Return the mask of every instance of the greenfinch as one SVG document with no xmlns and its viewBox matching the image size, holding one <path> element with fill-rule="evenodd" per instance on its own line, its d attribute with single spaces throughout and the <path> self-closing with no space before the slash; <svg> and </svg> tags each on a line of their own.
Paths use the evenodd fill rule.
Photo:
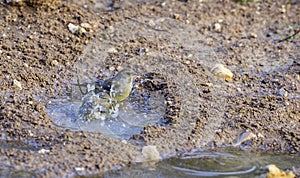
<svg viewBox="0 0 300 178">
<path fill-rule="evenodd" d="M 128 69 L 123 69 L 125 70 L 120 71 L 117 75 L 112 78 L 102 81 L 100 81 L 96 82 L 95 87 L 95 91 L 96 95 L 98 93 L 106 92 L 110 95 L 111 99 L 115 102 L 120 102 L 124 100 L 130 95 L 133 85 L 134 76 L 132 71 Z"/>
<path fill-rule="evenodd" d="M 126 99 L 130 95 L 133 85 L 133 81 L 134 79 L 132 70 L 124 69 L 115 76 L 106 80 L 100 80 L 96 82 L 92 83 L 86 84 L 86 87 L 92 86 L 93 89 L 89 90 L 84 94 L 82 99 L 83 101 L 80 107 L 79 112 L 79 118 L 85 118 L 85 120 L 89 121 L 97 119 L 105 120 L 108 117 L 116 117 L 118 114 L 118 109 L 119 105 L 118 103 Z M 79 87 L 85 84 L 78 84 Z"/>
</svg>

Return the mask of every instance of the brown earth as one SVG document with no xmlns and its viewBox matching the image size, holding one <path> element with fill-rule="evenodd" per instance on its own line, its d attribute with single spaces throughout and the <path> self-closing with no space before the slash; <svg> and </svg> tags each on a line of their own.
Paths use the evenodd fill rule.
<svg viewBox="0 0 300 178">
<path fill-rule="evenodd" d="M 300 114 L 300 42 L 298 34 L 287 40 L 281 40 L 299 31 L 300 1 L 276 1 L 238 3 L 233 1 L 143 1 L 89 1 L 34 1 L 30 0 L 19 3 L 9 4 L 0 1 L 0 43 L 1 69 L 0 132 L 1 136 L 0 153 L 1 169 L 24 170 L 42 176 L 51 177 L 73 175 L 100 174 L 107 170 L 128 166 L 140 157 L 143 145 L 155 145 L 163 158 L 193 149 L 226 146 L 239 146 L 255 150 L 276 151 L 300 154 L 300 127 L 299 122 Z M 165 96 L 168 106 L 164 120 L 166 124 L 146 127 L 141 134 L 132 136 L 131 140 L 125 141 L 110 138 L 100 133 L 84 131 L 73 131 L 55 126 L 47 113 L 46 107 L 49 100 L 65 96 L 82 66 L 88 63 L 94 65 L 87 68 L 91 74 L 100 78 L 108 77 L 121 68 L 130 68 L 141 74 L 153 72 L 167 81 L 167 91 Z M 228 82 L 214 76 L 209 70 L 217 63 L 222 63 L 234 73 L 233 80 Z M 68 23 L 79 24 L 83 22 L 88 23 L 92 26 L 86 33 L 72 34 L 68 29 Z M 242 134 L 247 136 L 245 140 L 240 141 Z M 50 150 L 43 153 L 41 149 Z"/>
</svg>

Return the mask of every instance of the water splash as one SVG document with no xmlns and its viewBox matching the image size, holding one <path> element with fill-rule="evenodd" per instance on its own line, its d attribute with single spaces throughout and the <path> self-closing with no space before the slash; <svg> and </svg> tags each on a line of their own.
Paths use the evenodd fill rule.
<svg viewBox="0 0 300 178">
<path fill-rule="evenodd" d="M 132 92 L 127 99 L 113 106 L 115 107 L 110 109 L 108 108 L 111 106 L 105 105 L 111 102 L 104 100 L 93 92 L 84 95 L 81 100 L 80 97 L 72 95 L 65 99 L 59 99 L 50 101 L 47 108 L 49 116 L 53 119 L 54 124 L 57 126 L 74 130 L 83 130 L 95 132 L 100 132 L 108 136 L 121 139 L 129 139 L 132 135 L 140 133 L 145 126 L 157 124 L 164 116 L 166 108 L 165 97 L 159 91 L 142 90 L 134 88 Z"/>
</svg>

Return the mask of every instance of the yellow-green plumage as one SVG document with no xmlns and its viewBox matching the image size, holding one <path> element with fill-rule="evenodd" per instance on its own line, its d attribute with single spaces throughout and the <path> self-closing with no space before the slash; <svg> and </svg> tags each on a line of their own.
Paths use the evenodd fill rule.
<svg viewBox="0 0 300 178">
<path fill-rule="evenodd" d="M 112 100 L 118 102 L 120 102 L 126 99 L 129 95 L 132 89 L 133 85 L 133 74 L 131 70 L 125 69 L 121 71 L 114 77 L 104 81 L 100 81 L 96 83 L 95 87 L 95 91 L 96 93 L 105 92 L 109 92 L 109 94 Z"/>
<path fill-rule="evenodd" d="M 113 78 L 111 83 L 110 94 L 111 98 L 117 101 L 118 102 L 125 100 L 129 95 L 132 89 L 133 81 L 132 71 L 128 70 L 129 69 L 125 69 L 120 72 Z"/>
<path fill-rule="evenodd" d="M 133 81 L 134 79 L 132 70 L 125 69 L 121 71 L 116 75 L 112 78 L 105 80 L 100 80 L 96 82 L 92 83 L 82 84 L 76 84 L 79 88 L 83 95 L 83 99 L 82 104 L 79 110 L 79 118 L 83 118 L 89 121 L 97 119 L 101 119 L 104 120 L 109 117 L 117 117 L 118 113 L 119 102 L 123 101 L 130 95 L 133 85 Z M 88 85 L 94 86 L 94 89 L 89 90 L 89 88 L 86 93 L 82 92 L 80 86 L 84 86 L 88 89 Z"/>
</svg>

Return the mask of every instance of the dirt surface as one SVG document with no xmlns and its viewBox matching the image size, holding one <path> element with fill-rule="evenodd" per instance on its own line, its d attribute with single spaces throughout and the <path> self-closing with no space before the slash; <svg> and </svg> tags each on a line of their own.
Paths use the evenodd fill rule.
<svg viewBox="0 0 300 178">
<path fill-rule="evenodd" d="M 121 168 L 140 160 L 142 147 L 148 145 L 155 145 L 163 158 L 193 149 L 226 146 L 234 146 L 269 151 L 279 151 L 299 154 L 300 150 L 300 82 L 300 45 L 299 34 L 287 40 L 279 41 L 299 31 L 300 1 L 278 1 L 238 3 L 231 1 L 143 1 L 74 1 L 37 1 L 28 0 L 21 3 L 8 4 L 0 1 L 0 43 L 1 69 L 0 130 L 0 164 L 2 169 L 21 170 L 47 177 L 100 174 L 107 170 Z M 154 73 L 153 80 L 149 85 L 158 86 L 154 77 L 165 80 L 163 88 L 167 106 L 166 114 L 162 124 L 146 127 L 142 133 L 133 136 L 127 141 L 110 138 L 100 133 L 84 131 L 73 131 L 53 125 L 51 118 L 47 114 L 47 105 L 50 100 L 66 96 L 71 87 L 71 83 L 79 74 L 85 64 L 92 64 L 85 68 L 90 74 L 100 78 L 110 77 L 122 68 L 129 68 L 140 74 Z M 228 82 L 213 75 L 210 71 L 216 63 L 221 63 L 232 71 L 234 75 L 233 80 Z M 68 29 L 68 23 L 79 24 L 84 22 L 91 25 L 85 33 L 80 32 L 73 34 Z"/>
</svg>

